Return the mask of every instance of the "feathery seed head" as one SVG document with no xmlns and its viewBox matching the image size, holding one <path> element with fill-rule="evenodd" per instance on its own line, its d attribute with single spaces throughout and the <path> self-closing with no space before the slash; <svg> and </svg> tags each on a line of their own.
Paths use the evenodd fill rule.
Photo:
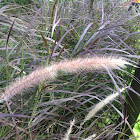
<svg viewBox="0 0 140 140">
<path fill-rule="evenodd" d="M 95 114 L 99 111 L 106 105 L 111 101 L 115 99 L 119 94 L 119 92 L 115 92 L 117 93 L 114 93 L 108 96 L 103 100 L 99 102 L 99 103 L 95 105 L 93 109 L 90 111 L 89 112 L 82 123 L 79 125 L 81 126 L 88 120 L 95 116 Z M 119 91 L 122 92 L 127 88 L 127 87 L 123 88 Z"/>
<path fill-rule="evenodd" d="M 33 86 L 33 85 L 37 85 L 40 82 L 42 82 L 46 80 L 55 80 L 58 74 L 58 71 L 60 71 L 68 73 L 75 73 L 85 71 L 105 69 L 105 68 L 114 69 L 119 69 L 119 67 L 125 67 L 126 64 L 130 64 L 123 58 L 118 58 L 110 56 L 108 57 L 106 56 L 104 57 L 80 58 L 75 59 L 71 60 L 67 60 L 54 64 L 51 65 L 47 67 L 41 67 L 41 68 L 34 71 L 28 75 L 23 77 L 22 79 L 20 78 L 19 78 L 13 82 L 11 84 L 0 97 L 0 100 L 8 100 L 12 98 L 14 96 L 22 91 L 22 90 L 27 89 Z"/>
</svg>

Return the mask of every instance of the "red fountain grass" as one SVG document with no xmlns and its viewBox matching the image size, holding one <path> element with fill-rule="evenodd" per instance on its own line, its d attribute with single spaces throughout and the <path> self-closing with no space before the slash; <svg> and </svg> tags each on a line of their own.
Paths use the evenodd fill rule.
<svg viewBox="0 0 140 140">
<path fill-rule="evenodd" d="M 24 78 L 19 78 L 12 82 L 9 87 L 7 87 L 5 91 L 0 97 L 0 102 L 9 100 L 13 97 L 18 94 L 25 89 L 27 89 L 33 86 L 33 85 L 37 85 L 40 82 L 42 82 L 46 80 L 55 80 L 57 76 L 59 71 L 61 71 L 67 73 L 74 73 L 86 71 L 95 70 L 99 70 L 107 68 L 108 69 L 119 69 L 120 67 L 124 69 L 125 65 L 131 65 L 131 63 L 127 62 L 124 58 L 120 58 L 109 56 L 110 57 L 104 56 L 104 57 L 80 58 L 75 59 L 71 60 L 65 60 L 58 63 L 53 64 L 47 67 L 44 67 L 40 69 L 38 69 L 34 71 L 28 75 L 23 77 Z"/>
</svg>

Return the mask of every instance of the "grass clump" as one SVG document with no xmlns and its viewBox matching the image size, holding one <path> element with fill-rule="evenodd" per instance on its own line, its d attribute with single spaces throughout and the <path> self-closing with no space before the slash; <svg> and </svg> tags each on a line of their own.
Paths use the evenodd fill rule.
<svg viewBox="0 0 140 140">
<path fill-rule="evenodd" d="M 1 8 L 0 33 L 1 37 L 0 42 L 1 47 L 0 50 L 0 101 L 6 101 L 0 104 L 0 116 L 1 120 L 0 137 L 2 139 L 88 139 L 112 139 L 117 134 L 125 133 L 122 128 L 126 121 L 124 102 L 129 90 L 133 90 L 130 87 L 135 67 L 139 59 L 139 51 L 135 41 L 139 37 L 138 22 L 140 13 L 130 13 L 126 9 L 121 7 L 121 3 L 114 2 L 98 1 L 91 2 L 74 0 L 73 1 L 59 0 L 55 1 L 37 1 L 29 5 L 19 5 L 15 3 L 9 3 Z M 125 93 L 120 90 L 127 87 Z M 121 116 L 123 121 L 118 121 Z M 132 131 L 133 128 L 127 123 Z M 91 116 L 89 112 L 94 112 Z M 139 94 L 135 91 L 134 94 Z M 140 81 L 134 77 L 138 82 Z M 69 123 L 72 119 L 73 121 Z"/>
</svg>

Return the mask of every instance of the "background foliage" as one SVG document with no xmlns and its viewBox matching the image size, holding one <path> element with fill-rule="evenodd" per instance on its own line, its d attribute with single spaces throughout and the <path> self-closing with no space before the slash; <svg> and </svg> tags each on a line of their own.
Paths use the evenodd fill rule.
<svg viewBox="0 0 140 140">
<path fill-rule="evenodd" d="M 46 0 L 26 1 L 9 1 L 1 0 L 0 19 L 0 89 L 0 93 L 2 93 L 8 85 L 18 77 L 22 77 L 30 72 L 43 66 L 47 66 L 55 62 L 58 62 L 63 60 L 86 56 L 110 56 L 124 57 L 137 66 L 139 59 L 139 36 L 140 38 L 139 31 L 139 18 L 140 14 L 135 12 L 135 10 L 128 12 L 126 7 L 122 7 L 122 1 L 97 1 L 59 0 L 52 1 Z M 94 134 L 95 135 L 94 139 L 113 139 L 116 134 L 119 134 L 118 138 L 125 135 L 125 130 L 123 129 L 124 121 L 124 115 L 123 108 L 125 109 L 125 98 L 128 94 L 129 91 L 122 93 L 124 98 L 118 98 L 109 104 L 94 117 L 85 123 L 83 127 L 80 130 L 79 126 L 90 109 L 103 99 L 117 90 L 115 86 L 116 84 L 120 87 L 131 85 L 135 71 L 135 67 L 129 66 L 123 71 L 119 71 L 117 70 L 110 72 L 116 82 L 113 82 L 109 74 L 105 70 L 99 71 L 93 71 L 68 75 L 67 73 L 59 76 L 55 82 L 51 81 L 46 81 L 41 83 L 37 86 L 25 91 L 19 96 L 17 96 L 7 103 L 1 103 L 0 106 L 0 127 L 0 139 L 30 139 L 34 140 L 53 139 L 62 139 L 65 135 L 72 119 L 77 119 L 69 139 L 85 139 Z M 129 117 L 126 114 L 125 118 Z M 138 78 L 136 81 L 139 82 Z"/>
</svg>

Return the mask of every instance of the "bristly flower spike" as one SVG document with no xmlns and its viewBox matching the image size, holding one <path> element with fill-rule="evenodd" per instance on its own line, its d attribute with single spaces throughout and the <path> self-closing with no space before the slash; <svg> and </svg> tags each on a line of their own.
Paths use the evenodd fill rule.
<svg viewBox="0 0 140 140">
<path fill-rule="evenodd" d="M 5 101 L 7 101 L 11 99 L 14 96 L 18 94 L 22 91 L 31 87 L 34 85 L 36 85 L 40 82 L 42 82 L 46 80 L 55 80 L 58 75 L 58 72 L 61 71 L 67 73 L 76 73 L 85 71 L 98 70 L 105 69 L 105 67 L 111 69 L 119 69 L 120 67 L 124 69 L 125 65 L 132 65 L 123 58 L 119 58 L 110 56 L 108 57 L 105 56 L 103 57 L 79 58 L 71 60 L 65 60 L 58 63 L 53 64 L 47 67 L 44 67 L 36 70 L 32 72 L 28 75 L 23 77 L 24 78 L 19 78 L 10 84 L 10 86 L 6 88 L 5 92 L 0 96 L 0 102 L 7 100 Z"/>
</svg>

